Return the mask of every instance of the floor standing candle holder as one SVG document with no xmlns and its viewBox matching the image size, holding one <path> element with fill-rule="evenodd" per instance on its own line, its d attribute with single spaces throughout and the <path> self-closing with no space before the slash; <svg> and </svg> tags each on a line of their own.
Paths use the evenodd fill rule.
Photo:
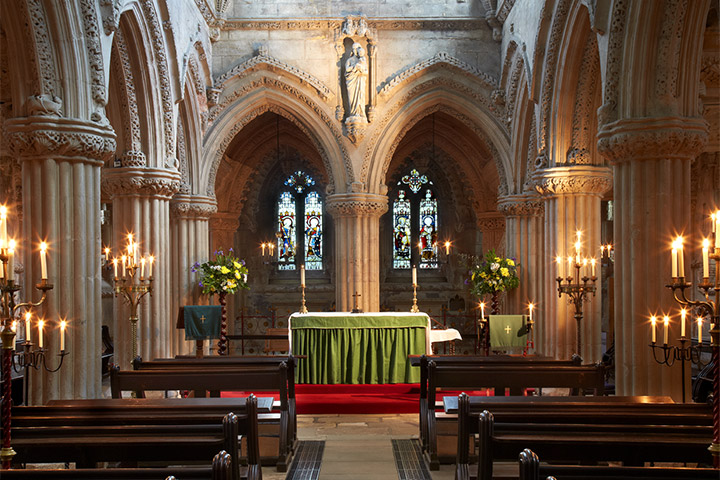
<svg viewBox="0 0 720 480">
<path fill-rule="evenodd" d="M 558 296 L 561 297 L 565 294 L 569 297 L 570 301 L 575 307 L 575 312 L 574 317 L 577 323 L 577 335 L 576 346 L 577 354 L 581 356 L 581 348 L 582 344 L 581 337 L 581 326 L 583 315 L 583 302 L 589 301 L 588 293 L 595 296 L 596 290 L 595 283 L 597 279 L 593 272 L 591 277 L 585 275 L 581 276 L 581 269 L 584 266 L 578 261 L 574 261 L 574 266 L 575 272 L 569 271 L 567 277 L 558 276 L 556 280 L 558 284 Z"/>
</svg>

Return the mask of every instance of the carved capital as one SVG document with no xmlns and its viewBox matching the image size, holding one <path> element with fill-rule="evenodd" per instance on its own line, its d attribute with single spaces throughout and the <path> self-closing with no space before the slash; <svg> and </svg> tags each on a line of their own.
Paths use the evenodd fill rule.
<svg viewBox="0 0 720 480">
<path fill-rule="evenodd" d="M 173 197 L 171 202 L 170 209 L 171 216 L 176 218 L 206 220 L 218 211 L 215 199 L 211 197 L 203 196 L 182 195 L 178 194 Z"/>
<path fill-rule="evenodd" d="M 513 195 L 500 198 L 498 204 L 498 210 L 506 216 L 524 216 L 528 217 L 541 216 L 544 214 L 544 202 L 536 196 L 531 197 L 524 195 Z"/>
<path fill-rule="evenodd" d="M 603 126 L 598 134 L 598 150 L 610 163 L 619 163 L 636 160 L 651 160 L 675 158 L 692 159 L 702 152 L 708 140 L 708 127 L 706 121 L 701 118 L 673 117 L 655 118 L 623 119 Z"/>
<path fill-rule="evenodd" d="M 110 126 L 101 126 L 76 119 L 48 116 L 33 116 L 11 119 L 6 122 L 9 147 L 12 155 L 27 160 L 33 159 L 60 158 L 66 161 L 78 161 L 97 164 L 101 165 L 111 157 L 116 147 L 115 134 Z"/>
<path fill-rule="evenodd" d="M 169 200 L 180 188 L 180 177 L 179 172 L 160 169 L 142 168 L 115 168 L 107 171 L 101 187 L 103 195 L 110 198 L 121 196 L 136 195 L 156 197 Z"/>
<path fill-rule="evenodd" d="M 327 198 L 326 210 L 335 218 L 342 217 L 359 217 L 363 216 L 372 217 L 379 217 L 388 211 L 388 200 L 387 196 L 374 194 L 360 193 L 331 194 Z"/>
<path fill-rule="evenodd" d="M 478 218 L 477 223 L 478 226 L 481 231 L 501 231 L 505 229 L 505 218 L 501 216 L 494 215 L 492 216 L 482 216 Z"/>
<path fill-rule="evenodd" d="M 542 195 L 580 194 L 601 196 L 608 192 L 613 186 L 612 171 L 607 167 L 583 166 L 575 166 L 573 167 L 555 167 L 537 171 L 535 178 L 535 189 Z"/>
<path fill-rule="evenodd" d="M 239 226 L 239 219 L 237 214 L 226 212 L 218 212 L 210 218 L 209 222 L 211 231 L 216 232 L 235 232 Z"/>
</svg>

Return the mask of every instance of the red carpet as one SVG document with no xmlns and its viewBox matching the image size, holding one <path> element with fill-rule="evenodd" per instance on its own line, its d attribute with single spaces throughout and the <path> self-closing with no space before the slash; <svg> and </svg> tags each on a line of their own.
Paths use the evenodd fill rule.
<svg viewBox="0 0 720 480">
<path fill-rule="evenodd" d="M 298 414 L 375 414 L 419 413 L 419 384 L 348 385 L 344 384 L 334 385 L 321 385 L 301 384 L 296 386 L 296 405 Z M 231 397 L 246 396 L 247 392 L 222 392 L 222 397 Z M 486 395 L 485 391 L 480 392 L 466 392 L 473 395 Z M 261 392 L 257 396 L 269 396 L 269 393 Z M 448 391 L 441 395 L 452 395 Z"/>
</svg>

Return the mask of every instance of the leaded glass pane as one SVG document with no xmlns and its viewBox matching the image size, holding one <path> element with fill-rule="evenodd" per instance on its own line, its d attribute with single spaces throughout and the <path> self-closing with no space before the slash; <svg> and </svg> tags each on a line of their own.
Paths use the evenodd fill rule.
<svg viewBox="0 0 720 480">
<path fill-rule="evenodd" d="M 295 270 L 296 228 L 296 205 L 293 196 L 288 192 L 283 192 L 278 202 L 277 216 L 278 220 L 277 245 L 278 258 L 277 258 L 279 270 Z"/>
<path fill-rule="evenodd" d="M 292 188 L 299 193 L 302 193 L 306 187 L 314 186 L 315 182 L 309 175 L 301 171 L 296 171 L 288 177 L 284 184 Z"/>
<path fill-rule="evenodd" d="M 419 235 L 420 263 L 419 268 L 438 268 L 437 226 L 438 228 L 437 200 L 434 198 L 431 190 L 427 188 L 425 196 L 420 202 L 419 211 Z"/>
<path fill-rule="evenodd" d="M 401 189 L 398 193 L 398 197 L 393 203 L 393 233 L 394 237 L 393 248 L 393 268 L 398 269 L 410 269 L 412 248 L 411 239 L 411 208 L 410 201 L 405 196 L 405 192 Z"/>
<path fill-rule="evenodd" d="M 304 258 L 306 270 L 322 270 L 322 232 L 323 228 L 322 205 L 322 200 L 317 192 L 309 192 L 305 199 L 305 253 Z"/>
<path fill-rule="evenodd" d="M 417 193 L 421 189 L 423 185 L 427 183 L 432 184 L 428 179 L 426 175 L 420 175 L 416 169 L 412 169 L 409 175 L 403 176 L 401 180 L 398 184 L 404 184 L 408 185 L 410 189 L 413 193 Z"/>
</svg>

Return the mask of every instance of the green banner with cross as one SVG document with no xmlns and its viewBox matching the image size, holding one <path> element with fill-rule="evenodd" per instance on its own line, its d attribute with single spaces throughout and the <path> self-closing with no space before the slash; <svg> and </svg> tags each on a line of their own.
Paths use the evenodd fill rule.
<svg viewBox="0 0 720 480">
<path fill-rule="evenodd" d="M 193 340 L 220 339 L 221 313 L 221 306 L 185 306 L 183 309 L 184 317 L 185 340 Z"/>
</svg>

